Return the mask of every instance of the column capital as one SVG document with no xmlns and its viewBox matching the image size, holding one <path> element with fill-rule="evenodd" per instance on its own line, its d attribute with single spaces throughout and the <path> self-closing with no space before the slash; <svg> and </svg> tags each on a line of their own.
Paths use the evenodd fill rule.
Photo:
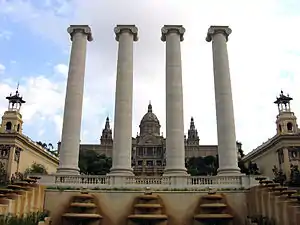
<svg viewBox="0 0 300 225">
<path fill-rule="evenodd" d="M 231 28 L 228 27 L 230 26 L 210 26 L 210 28 L 208 30 L 206 40 L 208 42 L 212 41 L 212 37 L 216 34 L 220 33 L 224 35 L 226 39 L 226 41 L 228 41 L 228 37 L 232 32 Z"/>
<path fill-rule="evenodd" d="M 138 41 L 138 28 L 134 25 L 117 25 L 114 29 L 114 31 L 116 35 L 115 39 L 117 40 L 115 41 L 119 41 L 119 39 L 120 35 L 124 32 L 128 32 L 133 35 L 133 39 L 134 41 Z"/>
<path fill-rule="evenodd" d="M 92 41 L 93 39 L 91 29 L 88 25 L 70 25 L 67 30 L 67 31 L 70 35 L 70 38 L 72 42 L 73 40 L 73 35 L 78 32 L 80 32 L 86 35 L 88 41 Z"/>
<path fill-rule="evenodd" d="M 184 39 L 185 28 L 181 25 L 164 25 L 161 30 L 162 35 L 161 38 L 162 41 L 166 41 L 166 36 L 170 33 L 178 33 L 176 34 L 180 35 L 180 41 L 183 41 Z"/>
</svg>

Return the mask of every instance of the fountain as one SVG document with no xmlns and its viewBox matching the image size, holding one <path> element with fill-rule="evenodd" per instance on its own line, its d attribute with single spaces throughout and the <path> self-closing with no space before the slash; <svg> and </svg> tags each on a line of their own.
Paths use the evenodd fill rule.
<svg viewBox="0 0 300 225">
<path fill-rule="evenodd" d="M 133 214 L 132 214 L 128 216 L 129 224 L 148 225 L 165 225 L 167 222 L 168 217 L 165 214 L 162 202 L 158 195 L 153 194 L 150 190 L 150 188 L 146 188 L 146 190 L 144 194 L 137 197 L 133 206 Z"/>
<path fill-rule="evenodd" d="M 231 223 L 233 219 L 233 215 L 229 213 L 228 206 L 225 199 L 224 195 L 220 194 L 217 194 L 216 191 L 211 191 L 206 195 L 202 196 L 200 200 L 200 206 L 197 213 L 194 217 L 194 220 L 204 225 L 220 225 L 231 224 Z"/>
<path fill-rule="evenodd" d="M 83 191 L 81 193 L 76 195 L 72 196 L 72 198 L 66 212 L 62 214 L 61 219 L 61 225 L 97 225 L 101 223 L 102 216 L 99 213 L 97 202 L 95 196 L 92 195 L 87 192 Z"/>
</svg>

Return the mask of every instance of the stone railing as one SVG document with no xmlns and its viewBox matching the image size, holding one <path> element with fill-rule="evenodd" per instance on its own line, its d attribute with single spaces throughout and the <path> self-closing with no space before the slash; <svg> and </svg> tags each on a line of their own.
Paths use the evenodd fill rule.
<svg viewBox="0 0 300 225">
<path fill-rule="evenodd" d="M 249 188 L 258 185 L 258 183 L 255 179 L 255 176 L 238 175 L 236 176 L 198 176 L 176 177 L 166 177 L 162 176 L 158 177 L 133 177 L 119 176 L 77 175 L 62 175 L 54 174 L 52 175 L 42 175 L 38 183 L 48 186 L 83 188 L 97 188 L 101 189 L 126 188 L 131 189 L 150 187 L 154 189 L 200 189 L 214 188 L 223 189 L 236 189 Z"/>
</svg>

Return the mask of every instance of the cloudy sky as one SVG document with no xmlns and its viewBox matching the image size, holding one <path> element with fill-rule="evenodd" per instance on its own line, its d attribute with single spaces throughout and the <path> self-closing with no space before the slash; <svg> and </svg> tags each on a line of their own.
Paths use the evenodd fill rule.
<svg viewBox="0 0 300 225">
<path fill-rule="evenodd" d="M 287 92 L 294 98 L 292 107 L 296 114 L 300 116 L 300 93 L 299 89 L 300 77 L 300 46 L 299 42 L 300 0 L 226 0 L 142 0 L 42 0 L 0 0 L 0 113 L 4 112 L 7 106 L 5 96 L 16 89 L 17 82 L 20 81 L 20 90 L 27 102 L 22 111 L 24 118 L 24 132 L 34 140 L 40 140 L 47 143 L 57 143 L 60 138 L 65 91 L 69 57 L 70 41 L 66 30 L 69 24 L 89 24 L 92 28 L 94 41 L 88 44 L 82 135 L 82 143 L 98 143 L 106 116 L 113 118 L 116 69 L 117 43 L 114 38 L 113 28 L 117 24 L 136 24 L 139 29 L 140 40 L 135 44 L 134 61 L 134 90 L 133 133 L 135 137 L 140 120 L 147 109 L 147 105 L 150 99 L 154 110 L 161 122 L 163 133 L 165 129 L 165 45 L 160 40 L 160 28 L 166 24 L 182 24 L 186 29 L 185 39 L 182 46 L 185 130 L 188 129 L 190 117 L 194 116 L 202 144 L 217 144 L 211 44 L 205 41 L 206 33 L 210 25 L 229 25 L 233 30 L 228 43 L 229 58 L 230 62 L 235 114 L 237 139 L 243 143 L 244 149 L 248 152 L 275 134 L 275 123 L 277 108 L 273 103 L 280 90 Z"/>
</svg>

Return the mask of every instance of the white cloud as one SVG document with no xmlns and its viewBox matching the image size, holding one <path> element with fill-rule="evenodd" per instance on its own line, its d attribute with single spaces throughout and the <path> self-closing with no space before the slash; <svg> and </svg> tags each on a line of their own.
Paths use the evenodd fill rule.
<svg viewBox="0 0 300 225">
<path fill-rule="evenodd" d="M 24 122 L 28 124 L 33 123 L 38 119 L 44 120 L 44 118 L 51 118 L 53 115 L 60 114 L 63 107 L 63 97 L 65 94 L 64 87 L 64 83 L 56 82 L 44 76 L 40 76 L 36 77 L 31 77 L 21 80 L 21 84 L 19 88 L 21 94 L 26 102 L 23 107 L 22 111 L 23 117 Z M 10 80 L 5 80 L 0 83 L 0 96 L 6 96 L 16 91 L 16 83 Z M 6 109 L 7 103 L 5 98 L 0 98 L 0 108 L 2 113 Z"/>
<path fill-rule="evenodd" d="M 295 103 L 300 100 L 298 86 L 300 79 L 299 74 L 300 48 L 298 44 L 299 30 L 293 29 L 300 24 L 300 15 L 295 13 L 291 17 L 287 12 L 283 12 L 281 2 L 268 0 L 263 1 L 255 0 L 251 1 L 229 0 L 225 2 L 218 0 L 209 1 L 193 0 L 185 1 L 167 0 L 163 1 L 153 0 L 140 1 L 136 0 L 121 2 L 117 0 L 105 1 L 90 0 L 88 5 L 85 1 L 77 0 L 70 5 L 64 5 L 61 11 L 65 15 L 72 6 L 72 15 L 68 18 L 56 15 L 58 9 L 52 10 L 37 9 L 27 1 L 17 1 L 13 4 L 5 3 L 0 10 L 12 19 L 26 24 L 32 31 L 61 45 L 63 50 L 68 48 L 68 42 L 67 25 L 71 23 L 91 24 L 95 41 L 88 44 L 83 127 L 83 141 L 93 139 L 97 143 L 106 116 L 114 103 L 117 43 L 114 39 L 113 28 L 116 24 L 138 24 L 140 40 L 135 44 L 134 67 L 134 101 L 133 136 L 137 131 L 140 120 L 147 109 L 147 103 L 151 100 L 154 111 L 160 119 L 163 131 L 165 127 L 165 71 L 164 66 L 165 44 L 160 41 L 160 28 L 165 24 L 183 24 L 186 29 L 185 40 L 182 44 L 182 50 L 185 116 L 185 129 L 187 130 L 190 118 L 194 116 L 202 144 L 213 144 L 217 142 L 212 61 L 211 43 L 206 43 L 205 38 L 207 30 L 210 25 L 230 25 L 233 31 L 229 38 L 228 47 L 236 118 L 237 138 L 244 143 L 245 150 L 249 151 L 273 135 L 275 131 L 276 106 L 272 103 L 281 89 L 290 93 L 295 100 L 293 108 L 297 115 L 300 115 L 300 105 Z M 52 116 L 61 131 L 62 114 L 57 112 L 62 108 L 64 100 L 64 93 L 65 83 L 53 84 L 45 77 L 41 76 L 25 83 L 24 90 L 31 90 L 23 96 L 32 101 L 24 108 L 27 120 L 32 119 L 37 112 L 43 115 Z M 41 102 L 42 96 L 36 96 L 38 88 L 43 89 L 46 95 L 52 96 L 48 103 Z M 57 73 L 66 74 L 68 66 L 61 64 L 54 68 Z M 60 97 L 62 101 L 56 101 Z"/>
<path fill-rule="evenodd" d="M 3 74 L 5 71 L 6 67 L 2 64 L 0 64 L 0 74 Z"/>
<path fill-rule="evenodd" d="M 64 64 L 57 64 L 54 68 L 55 73 L 57 73 L 63 75 L 65 77 L 67 77 L 68 73 L 68 66 Z"/>
<path fill-rule="evenodd" d="M 10 40 L 11 36 L 12 36 L 12 32 L 7 30 L 4 30 L 0 31 L 0 39 Z"/>
</svg>

